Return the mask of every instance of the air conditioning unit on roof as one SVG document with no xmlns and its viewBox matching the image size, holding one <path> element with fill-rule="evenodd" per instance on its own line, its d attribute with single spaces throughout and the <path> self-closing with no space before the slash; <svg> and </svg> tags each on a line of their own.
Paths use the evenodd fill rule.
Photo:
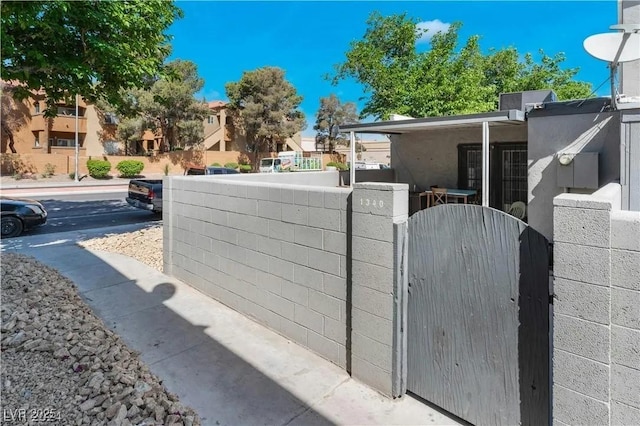
<svg viewBox="0 0 640 426">
<path fill-rule="evenodd" d="M 558 101 L 556 93 L 551 90 L 535 90 L 530 91 L 507 93 L 503 93 L 499 95 L 499 111 L 515 109 L 522 111 L 527 111 L 527 104 L 542 104 L 548 102 L 554 102 Z"/>
</svg>

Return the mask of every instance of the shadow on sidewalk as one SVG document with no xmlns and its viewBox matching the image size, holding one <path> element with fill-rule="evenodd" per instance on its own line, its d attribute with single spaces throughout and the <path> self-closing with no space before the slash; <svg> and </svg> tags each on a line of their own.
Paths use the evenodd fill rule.
<svg viewBox="0 0 640 426">
<path fill-rule="evenodd" d="M 272 366 L 282 361 L 282 349 L 273 349 L 269 343 L 279 336 L 270 337 L 269 333 L 250 333 L 259 325 L 220 305 L 212 307 L 212 299 L 185 285 L 174 283 L 172 279 L 125 256 L 101 252 L 92 252 L 75 245 L 67 245 L 59 248 L 37 247 L 13 251 L 35 257 L 39 261 L 52 267 L 75 282 L 80 294 L 106 326 L 118 334 L 131 349 L 140 352 L 141 358 L 163 382 L 170 392 L 177 393 L 182 403 L 195 409 L 206 425 L 249 424 L 286 425 L 295 422 L 298 417 L 313 418 L 316 425 L 332 423 L 279 383 L 296 389 L 295 376 L 304 372 L 295 372 L 295 355 L 291 355 L 293 366 L 289 365 L 286 371 L 280 366 Z M 242 355 L 251 355 L 252 364 Z M 257 366 L 255 354 L 260 354 Z"/>
</svg>

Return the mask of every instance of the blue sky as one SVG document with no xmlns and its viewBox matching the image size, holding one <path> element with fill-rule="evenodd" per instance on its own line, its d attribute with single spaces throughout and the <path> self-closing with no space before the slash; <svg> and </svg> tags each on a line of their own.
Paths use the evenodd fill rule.
<svg viewBox="0 0 640 426">
<path fill-rule="evenodd" d="M 542 48 L 549 56 L 563 51 L 566 55 L 565 67 L 580 67 L 577 79 L 590 82 L 596 87 L 608 77 L 607 64 L 588 55 L 582 47 L 583 40 L 590 35 L 609 31 L 609 26 L 617 23 L 617 4 L 615 0 L 601 1 L 534 1 L 530 2 L 484 1 L 426 1 L 404 2 L 370 1 L 346 2 L 277 1 L 265 2 L 233 1 L 178 1 L 178 5 L 184 12 L 184 17 L 174 23 L 168 32 L 174 37 L 172 59 L 190 60 L 197 64 L 199 73 L 205 80 L 205 86 L 201 93 L 207 100 L 226 100 L 225 83 L 239 80 L 243 72 L 266 66 L 278 66 L 286 71 L 286 77 L 304 98 L 301 108 L 307 116 L 308 127 L 302 135 L 311 136 L 320 97 L 335 93 L 343 101 L 354 101 L 361 107 L 362 87 L 356 82 L 348 81 L 334 87 L 322 77 L 333 70 L 333 65 L 343 61 L 351 41 L 361 39 L 366 29 L 366 21 L 371 12 L 378 11 L 384 15 L 405 13 L 418 19 L 430 28 L 446 28 L 446 24 L 458 21 L 464 24 L 458 38 L 463 41 L 475 33 L 481 36 L 480 45 L 483 50 L 513 46 L 521 53 L 536 53 Z M 596 93 L 607 96 L 609 86 L 605 83 Z"/>
</svg>

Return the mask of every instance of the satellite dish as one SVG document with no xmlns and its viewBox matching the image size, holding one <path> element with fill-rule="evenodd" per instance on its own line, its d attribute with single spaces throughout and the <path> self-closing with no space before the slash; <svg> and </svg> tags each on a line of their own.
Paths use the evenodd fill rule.
<svg viewBox="0 0 640 426">
<path fill-rule="evenodd" d="M 611 105 L 614 110 L 617 110 L 617 105 L 615 81 L 615 76 L 619 63 L 632 61 L 640 59 L 640 26 L 633 24 L 620 24 L 609 27 L 614 30 L 619 30 L 622 32 L 596 34 L 589 37 L 584 40 L 583 45 L 585 49 L 589 54 L 598 59 L 609 62 L 611 91 Z"/>
<path fill-rule="evenodd" d="M 584 40 L 583 45 L 586 51 L 592 56 L 598 59 L 616 64 L 619 63 L 632 61 L 640 59 L 640 34 L 627 32 L 619 32 L 615 33 L 603 33 L 590 36 Z"/>
</svg>

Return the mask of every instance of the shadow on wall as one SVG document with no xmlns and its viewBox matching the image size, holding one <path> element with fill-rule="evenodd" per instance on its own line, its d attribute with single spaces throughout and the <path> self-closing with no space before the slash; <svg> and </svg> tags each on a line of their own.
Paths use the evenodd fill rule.
<svg viewBox="0 0 640 426">
<path fill-rule="evenodd" d="M 589 114 L 538 118 L 531 120 L 529 132 L 529 182 L 530 197 L 527 208 L 529 224 L 551 241 L 553 237 L 553 198 L 566 190 L 557 186 L 557 175 L 558 161 L 555 154 L 565 152 L 599 152 L 598 176 L 600 186 L 620 178 L 619 148 L 620 140 L 620 130 L 618 116 L 605 113 Z M 565 123 L 573 118 L 573 125 L 569 126 Z M 585 192 L 576 188 L 573 192 Z"/>
<path fill-rule="evenodd" d="M 3 93 L 1 99 L 1 140 L 0 153 L 5 153 L 9 151 L 14 154 L 17 152 L 14 146 L 17 133 L 20 128 L 26 125 L 31 116 L 28 106 L 21 102 L 17 102 L 11 95 Z M 3 92 L 7 91 L 11 91 L 11 88 L 5 87 L 3 83 Z"/>
<path fill-rule="evenodd" d="M 294 395 L 214 338 L 212 334 L 226 334 L 217 329 L 208 333 L 206 328 L 195 323 L 199 315 L 210 311 L 210 306 L 196 303 L 183 291 L 177 293 L 174 283 L 164 282 L 154 285 L 153 274 L 145 273 L 143 278 L 132 279 L 116 270 L 106 261 L 87 250 L 75 247 L 73 254 L 44 247 L 30 250 L 28 254 L 53 267 L 75 282 L 82 297 L 102 319 L 105 325 L 117 333 L 131 349 L 142 353 L 141 358 L 155 374 L 162 373 L 160 378 L 170 391 L 179 395 L 181 403 L 192 407 L 202 418 L 204 424 L 286 424 L 300 414 L 311 415 L 318 424 L 330 424 L 322 415 L 312 410 Z M 192 303 L 188 311 L 191 319 L 185 318 L 167 306 Z M 215 325 L 223 330 L 233 330 L 234 323 L 221 321 Z M 91 272 L 102 279 L 86 279 L 87 265 L 91 265 Z M 65 414 L 62 406 L 58 408 L 63 418 Z M 155 275 L 157 281 L 167 277 Z M 115 255 L 106 253 L 104 258 Z"/>
</svg>

